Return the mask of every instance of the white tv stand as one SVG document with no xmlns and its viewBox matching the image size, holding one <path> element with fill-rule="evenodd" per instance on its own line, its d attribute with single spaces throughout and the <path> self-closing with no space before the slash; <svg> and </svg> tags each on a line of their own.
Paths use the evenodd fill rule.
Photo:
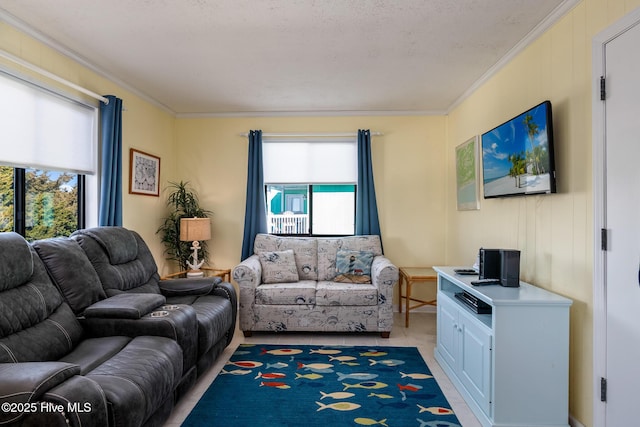
<svg viewBox="0 0 640 427">
<path fill-rule="evenodd" d="M 436 359 L 484 427 L 568 427 L 569 311 L 571 300 L 521 281 L 520 287 L 512 288 L 493 285 L 476 287 L 469 283 L 478 277 L 456 275 L 453 267 L 433 267 L 438 274 Z M 492 314 L 478 314 L 454 296 L 456 292 L 468 292 L 491 306 Z"/>
</svg>

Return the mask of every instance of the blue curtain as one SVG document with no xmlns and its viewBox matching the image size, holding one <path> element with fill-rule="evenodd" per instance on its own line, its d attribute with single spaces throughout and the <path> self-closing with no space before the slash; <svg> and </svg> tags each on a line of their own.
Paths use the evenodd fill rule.
<svg viewBox="0 0 640 427">
<path fill-rule="evenodd" d="M 122 104 L 122 100 L 112 95 L 104 96 L 109 100 L 108 104 L 100 102 L 100 125 L 101 129 L 100 142 L 102 149 L 102 164 L 100 182 L 100 209 L 98 219 L 98 225 L 122 225 Z"/>
<path fill-rule="evenodd" d="M 358 130 L 358 139 L 357 143 L 358 157 L 358 177 L 356 199 L 356 235 L 381 235 L 378 214 L 371 158 L 371 134 L 369 130 Z"/>
<path fill-rule="evenodd" d="M 244 232 L 241 260 L 244 260 L 253 254 L 253 247 L 255 236 L 260 233 L 267 233 L 267 227 L 265 195 L 263 172 L 262 139 L 262 130 L 249 131 L 248 164 L 245 219 Z"/>
<path fill-rule="evenodd" d="M 99 211 L 99 226 L 122 226 L 122 104 L 122 100 L 112 95 L 107 95 L 108 103 L 100 103 L 101 139 L 102 154 L 100 202 Z"/>
</svg>

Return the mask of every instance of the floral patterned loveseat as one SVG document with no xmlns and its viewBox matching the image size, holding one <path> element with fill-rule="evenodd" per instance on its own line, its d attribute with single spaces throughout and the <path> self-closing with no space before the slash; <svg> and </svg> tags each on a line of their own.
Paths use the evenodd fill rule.
<svg viewBox="0 0 640 427">
<path fill-rule="evenodd" d="M 383 255 L 379 236 L 375 235 L 332 238 L 310 237 L 288 237 L 258 234 L 254 242 L 254 254 L 235 267 L 232 274 L 240 289 L 239 318 L 240 329 L 249 337 L 253 331 L 274 331 L 379 332 L 383 338 L 388 338 L 393 324 L 392 298 L 394 285 L 398 280 L 398 269 Z"/>
</svg>

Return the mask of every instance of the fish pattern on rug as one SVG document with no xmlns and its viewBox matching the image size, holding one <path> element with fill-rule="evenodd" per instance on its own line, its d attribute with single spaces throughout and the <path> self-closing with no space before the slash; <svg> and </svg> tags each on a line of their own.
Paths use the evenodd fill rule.
<svg viewBox="0 0 640 427">
<path fill-rule="evenodd" d="M 416 347 L 325 346 L 241 344 L 183 423 L 186 427 L 209 426 L 242 427 L 247 426 L 289 427 L 298 426 L 312 427 L 345 426 L 373 426 L 460 427 L 460 423 Z"/>
</svg>

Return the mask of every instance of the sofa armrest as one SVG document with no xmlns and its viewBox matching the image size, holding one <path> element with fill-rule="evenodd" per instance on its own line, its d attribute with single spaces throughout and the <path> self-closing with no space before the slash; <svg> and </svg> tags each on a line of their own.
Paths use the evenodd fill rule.
<svg viewBox="0 0 640 427">
<path fill-rule="evenodd" d="M 81 318 L 80 321 L 87 335 L 91 337 L 126 336 L 134 338 L 140 336 L 160 336 L 170 338 L 179 344 L 183 352 L 183 364 L 185 371 L 196 363 L 197 357 L 198 336 L 197 332 L 198 328 L 197 315 L 195 310 L 192 306 L 180 304 L 168 304 L 159 307 L 148 314 L 143 316 L 139 319 L 107 318 L 96 317 L 86 318 Z"/>
<path fill-rule="evenodd" d="M 139 319 L 165 303 L 166 299 L 163 295 L 148 293 L 125 293 L 118 294 L 93 304 L 85 309 L 83 314 L 85 318 L 107 318 L 130 319 Z"/>
<path fill-rule="evenodd" d="M 175 296 L 198 296 L 209 295 L 216 285 L 220 283 L 222 279 L 218 277 L 203 277 L 201 278 L 183 278 L 160 280 L 159 285 L 162 294 L 168 297 Z"/>
<path fill-rule="evenodd" d="M 26 362 L 22 363 L 0 363 L 0 401 L 3 405 L 10 404 L 0 412 L 0 424 L 16 421 L 27 413 L 38 411 L 40 405 L 28 405 L 41 398 L 44 393 L 75 375 L 80 374 L 80 367 L 74 364 L 59 362 Z M 14 412 L 11 404 L 16 406 Z"/>
<path fill-rule="evenodd" d="M 254 254 L 243 261 L 232 270 L 232 278 L 237 282 L 241 289 L 246 288 L 254 289 L 261 283 L 262 275 L 262 269 L 258 255 Z"/>
<path fill-rule="evenodd" d="M 393 287 L 399 279 L 399 269 L 387 258 L 383 255 L 379 255 L 374 257 L 371 268 L 372 278 L 372 283 L 378 287 L 385 286 L 389 286 Z"/>
<path fill-rule="evenodd" d="M 374 256 L 371 269 L 372 279 L 372 284 L 376 286 L 379 290 L 389 298 L 389 302 L 390 304 L 393 293 L 393 288 L 399 279 L 399 270 L 390 260 L 383 255 Z"/>
<path fill-rule="evenodd" d="M 214 286 L 214 288 L 211 294 L 223 297 L 227 299 L 231 302 L 233 317 L 231 318 L 236 319 L 236 315 L 238 306 L 238 297 L 236 291 L 234 287 L 231 283 L 225 282 L 220 282 Z"/>
<path fill-rule="evenodd" d="M 108 404 L 104 392 L 97 382 L 91 379 L 83 376 L 75 376 L 46 392 L 41 400 L 44 402 L 49 402 L 60 407 L 64 408 L 65 423 L 73 427 L 108 426 Z M 36 425 L 51 425 L 44 420 Z M 50 413 L 44 413 L 43 416 L 48 417 Z"/>
<path fill-rule="evenodd" d="M 246 332 L 251 331 L 254 321 L 255 289 L 260 285 L 262 276 L 262 270 L 258 255 L 252 255 L 243 261 L 232 270 L 232 277 L 238 285 L 239 289 L 239 305 L 240 309 L 239 322 L 240 329 Z"/>
</svg>

